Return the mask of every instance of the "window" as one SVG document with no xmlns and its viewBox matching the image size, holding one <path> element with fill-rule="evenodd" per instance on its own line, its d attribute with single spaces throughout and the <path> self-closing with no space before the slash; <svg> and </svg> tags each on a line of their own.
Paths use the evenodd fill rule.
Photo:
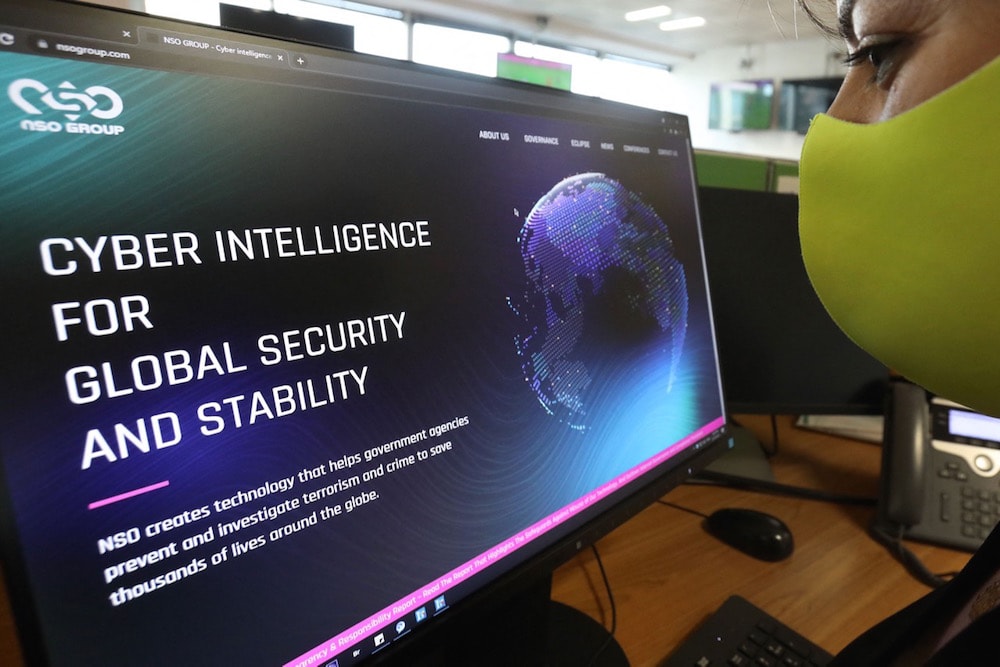
<svg viewBox="0 0 1000 667">
<path fill-rule="evenodd" d="M 312 19 L 354 26 L 354 49 L 359 52 L 402 60 L 408 59 L 408 26 L 402 19 L 402 12 L 385 11 L 383 15 L 335 7 L 304 0 L 274 0 L 274 11 Z"/>
<path fill-rule="evenodd" d="M 359 52 L 402 60 L 411 57 L 416 62 L 491 77 L 497 76 L 497 54 L 511 52 L 511 40 L 502 35 L 420 22 L 412 24 L 412 33 L 401 12 L 339 0 L 330 0 L 326 3 L 306 0 L 225 0 L 230 4 L 275 11 L 287 14 L 354 26 L 355 32 L 355 49 Z M 678 93 L 674 79 L 668 69 L 609 56 L 601 57 L 594 52 L 578 51 L 518 41 L 513 44 L 513 54 L 520 56 L 572 65 L 571 92 L 662 110 L 675 107 Z M 204 0 L 145 0 L 148 13 L 214 25 L 219 25 L 219 2 Z M 408 46 L 412 38 L 412 56 Z"/>
<path fill-rule="evenodd" d="M 147 13 L 160 16 L 217 26 L 220 25 L 220 17 L 219 2 L 202 0 L 145 0 L 145 8 Z M 269 10 L 273 7 L 271 0 L 227 0 L 225 3 L 254 9 Z"/>
<path fill-rule="evenodd" d="M 424 23 L 415 23 L 413 27 L 413 58 L 415 62 L 481 75 L 495 77 L 497 73 L 497 54 L 510 52 L 510 40 L 504 36 Z"/>
<path fill-rule="evenodd" d="M 528 58 L 537 58 L 572 65 L 572 92 L 662 110 L 670 108 L 671 101 L 676 101 L 677 90 L 673 77 L 667 68 L 608 56 L 602 58 L 594 54 L 535 44 L 518 40 L 514 46 L 514 54 Z"/>
<path fill-rule="evenodd" d="M 594 54 L 579 52 L 522 41 L 517 41 L 514 46 L 514 53 L 519 56 L 527 58 L 534 58 L 567 64 L 572 67 L 571 91 L 580 94 L 594 96 L 599 96 L 599 88 L 596 77 L 599 73 L 600 67 L 600 59 Z"/>
<path fill-rule="evenodd" d="M 676 103 L 677 95 L 676 85 L 673 76 L 667 69 L 613 58 L 604 58 L 601 65 L 602 69 L 600 80 L 600 96 L 607 99 L 660 110 L 666 110 Z"/>
</svg>

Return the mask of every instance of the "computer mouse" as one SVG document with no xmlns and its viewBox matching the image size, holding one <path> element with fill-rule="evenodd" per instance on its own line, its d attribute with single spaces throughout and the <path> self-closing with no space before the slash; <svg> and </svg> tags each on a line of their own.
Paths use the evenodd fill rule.
<svg viewBox="0 0 1000 667">
<path fill-rule="evenodd" d="M 755 558 L 766 561 L 780 561 L 790 556 L 794 550 L 793 538 L 789 529 L 781 520 L 769 514 L 755 510 L 739 508 L 725 508 L 716 511 L 706 518 L 703 525 L 706 531 L 721 541 Z"/>
</svg>

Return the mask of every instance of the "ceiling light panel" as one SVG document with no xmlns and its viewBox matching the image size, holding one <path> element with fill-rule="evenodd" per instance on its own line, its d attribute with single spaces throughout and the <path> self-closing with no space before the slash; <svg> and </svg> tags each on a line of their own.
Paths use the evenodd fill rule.
<svg viewBox="0 0 1000 667">
<path fill-rule="evenodd" d="M 692 17 L 661 22 L 658 27 L 664 31 L 670 31 L 681 30 L 700 27 L 706 25 L 706 20 L 701 16 Z"/>
<path fill-rule="evenodd" d="M 670 15 L 672 12 L 671 8 L 665 5 L 660 5 L 652 7 L 628 12 L 625 15 L 626 21 L 635 22 L 663 18 Z"/>
</svg>

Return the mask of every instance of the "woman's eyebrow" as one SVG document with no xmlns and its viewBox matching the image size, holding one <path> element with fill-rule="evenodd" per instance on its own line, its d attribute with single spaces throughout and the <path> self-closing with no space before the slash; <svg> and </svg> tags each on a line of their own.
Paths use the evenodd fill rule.
<svg viewBox="0 0 1000 667">
<path fill-rule="evenodd" d="M 857 0 L 844 0 L 839 4 L 838 15 L 838 28 L 841 36 L 845 41 L 852 42 L 856 41 L 856 37 L 853 22 L 853 10 Z"/>
</svg>

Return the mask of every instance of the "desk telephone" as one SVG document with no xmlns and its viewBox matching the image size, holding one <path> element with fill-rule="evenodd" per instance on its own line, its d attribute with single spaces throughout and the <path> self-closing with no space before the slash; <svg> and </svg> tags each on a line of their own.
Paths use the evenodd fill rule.
<svg viewBox="0 0 1000 667">
<path fill-rule="evenodd" d="M 881 528 L 894 532 L 901 529 L 905 537 L 971 551 L 977 549 L 1000 518 L 1000 420 L 977 413 L 955 403 L 930 395 L 919 386 L 898 380 L 891 384 L 886 415 L 881 484 L 877 521 Z"/>
</svg>

